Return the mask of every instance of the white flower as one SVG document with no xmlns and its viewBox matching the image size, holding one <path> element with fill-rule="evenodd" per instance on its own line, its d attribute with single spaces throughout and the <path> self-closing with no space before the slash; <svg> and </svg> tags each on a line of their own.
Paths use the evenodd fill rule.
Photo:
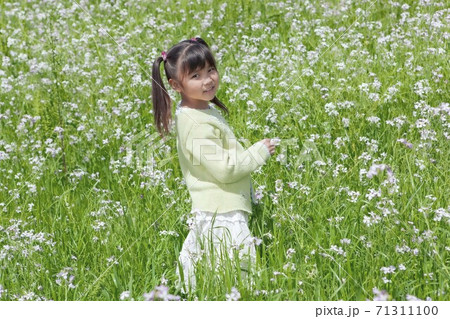
<svg viewBox="0 0 450 319">
<path fill-rule="evenodd" d="M 251 237 L 250 239 L 252 243 L 253 244 L 257 246 L 259 246 L 262 242 L 263 241 L 259 238 L 255 237 Z"/>
<path fill-rule="evenodd" d="M 157 286 L 154 290 L 148 293 L 143 293 L 144 300 L 148 301 L 161 300 L 167 301 L 174 300 L 180 300 L 181 298 L 180 296 L 172 295 L 168 293 L 170 289 L 166 286 L 162 285 L 161 286 Z"/>
<path fill-rule="evenodd" d="M 375 124 L 379 124 L 380 120 L 380 118 L 376 116 L 371 116 L 367 118 L 368 121 Z"/>
<path fill-rule="evenodd" d="M 289 248 L 286 253 L 286 258 L 289 259 L 291 258 L 294 253 L 295 255 L 296 250 L 292 248 Z"/>
<path fill-rule="evenodd" d="M 109 265 L 113 263 L 114 264 L 119 264 L 119 263 L 116 257 L 114 255 L 108 258 L 107 259 L 107 264 Z"/>
<path fill-rule="evenodd" d="M 376 288 L 378 287 L 374 287 L 372 290 L 375 295 L 373 300 L 376 301 L 387 301 L 389 296 L 389 294 L 384 290 L 381 291 Z"/>
<path fill-rule="evenodd" d="M 56 128 L 55 126 L 54 132 L 59 133 L 61 133 L 65 130 L 62 128 L 57 126 Z"/>
<path fill-rule="evenodd" d="M 130 296 L 130 291 L 123 291 L 120 295 L 120 300 L 124 300 L 129 298 Z"/>
<path fill-rule="evenodd" d="M 370 226 L 374 224 L 377 224 L 381 219 L 381 217 L 372 212 L 369 212 L 369 214 L 370 216 L 365 215 L 363 218 L 363 223 L 364 223 L 368 226 Z"/>
<path fill-rule="evenodd" d="M 381 197 L 381 190 L 379 187 L 378 191 L 375 190 L 371 188 L 369 189 L 369 193 L 364 196 L 369 200 L 369 201 L 376 197 Z"/>
<path fill-rule="evenodd" d="M 344 127 L 346 128 L 349 127 L 350 120 L 349 119 L 344 117 L 343 119 L 342 117 L 342 122 Z"/>
<path fill-rule="evenodd" d="M 397 141 L 402 143 L 403 144 L 407 147 L 411 149 L 413 146 L 413 144 L 409 142 L 405 139 L 401 138 L 403 139 L 397 139 Z"/>
<path fill-rule="evenodd" d="M 370 178 L 372 178 L 377 175 L 381 171 L 387 170 L 388 174 L 389 179 L 392 179 L 393 175 L 391 168 L 388 165 L 384 164 L 373 164 L 367 173 L 367 177 Z"/>
<path fill-rule="evenodd" d="M 163 230 L 159 232 L 159 235 L 163 236 L 166 235 L 175 237 L 179 237 L 179 234 L 175 231 L 171 231 Z"/>
<path fill-rule="evenodd" d="M 423 300 L 416 297 L 413 295 L 411 295 L 407 294 L 406 296 L 406 300 L 409 301 L 420 301 Z"/>
<path fill-rule="evenodd" d="M 425 118 L 421 118 L 417 120 L 415 124 L 416 128 L 422 128 L 428 125 L 429 124 L 429 120 Z"/>
<path fill-rule="evenodd" d="M 325 104 L 324 109 L 325 107 L 325 112 L 330 116 L 336 116 L 340 114 L 336 111 L 336 107 L 332 102 Z"/>
<path fill-rule="evenodd" d="M 388 273 L 394 273 L 396 268 L 395 266 L 390 266 L 388 267 L 382 267 L 379 269 L 385 273 L 385 274 Z"/>
<path fill-rule="evenodd" d="M 361 91 L 367 93 L 369 93 L 369 84 L 367 83 L 362 83 L 362 84 L 358 86 Z"/>
<path fill-rule="evenodd" d="M 373 101 L 378 101 L 379 99 L 379 94 L 377 93 L 370 93 L 369 95 L 369 99 Z"/>
<path fill-rule="evenodd" d="M 296 269 L 296 265 L 294 263 L 290 262 L 289 262 L 283 266 L 283 269 L 286 270 L 290 269 L 291 271 L 295 271 Z"/>
<path fill-rule="evenodd" d="M 234 287 L 232 287 L 231 291 L 228 295 L 227 293 L 226 296 L 227 301 L 235 301 L 239 300 L 241 296 L 238 290 Z"/>
<path fill-rule="evenodd" d="M 361 194 L 357 191 L 348 191 L 347 193 L 350 198 L 350 199 L 347 200 L 354 203 L 356 203 L 358 198 L 360 195 Z"/>
<path fill-rule="evenodd" d="M 343 251 L 342 247 L 338 247 L 335 245 L 331 245 L 330 250 L 334 251 L 339 254 L 345 256 L 346 256 L 346 252 Z"/>
<path fill-rule="evenodd" d="M 290 188 L 294 188 L 297 189 L 298 182 L 294 181 L 295 182 L 289 182 L 287 183 Z"/>
<path fill-rule="evenodd" d="M 0 299 L 2 296 L 2 294 L 7 292 L 7 290 L 2 287 L 4 286 L 0 285 Z"/>
<path fill-rule="evenodd" d="M 414 85 L 414 89 L 415 93 L 419 95 L 421 97 L 423 97 L 427 95 L 427 93 L 431 91 L 431 88 L 429 87 L 429 83 L 427 79 L 426 79 L 418 81 Z"/>
</svg>

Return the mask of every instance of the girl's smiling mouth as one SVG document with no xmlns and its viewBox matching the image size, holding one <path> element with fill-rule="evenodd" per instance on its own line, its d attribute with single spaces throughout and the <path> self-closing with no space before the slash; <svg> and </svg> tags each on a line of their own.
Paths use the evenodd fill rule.
<svg viewBox="0 0 450 319">
<path fill-rule="evenodd" d="M 209 90 L 205 91 L 204 92 L 204 93 L 208 93 L 212 91 L 215 87 L 216 86 L 212 86 Z"/>
</svg>

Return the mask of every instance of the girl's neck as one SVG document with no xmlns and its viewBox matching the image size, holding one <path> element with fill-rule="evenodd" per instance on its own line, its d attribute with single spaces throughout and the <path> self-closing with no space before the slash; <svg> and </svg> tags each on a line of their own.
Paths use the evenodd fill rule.
<svg viewBox="0 0 450 319">
<path fill-rule="evenodd" d="M 180 107 L 190 108 L 194 109 L 198 109 L 203 110 L 208 109 L 210 108 L 209 103 L 208 101 L 201 101 L 206 103 L 193 103 L 186 101 L 182 100 L 180 103 Z"/>
</svg>

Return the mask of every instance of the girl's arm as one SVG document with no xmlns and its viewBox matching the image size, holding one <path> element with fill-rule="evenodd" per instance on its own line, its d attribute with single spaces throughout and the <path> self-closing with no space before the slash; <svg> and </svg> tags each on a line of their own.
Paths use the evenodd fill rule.
<svg viewBox="0 0 450 319">
<path fill-rule="evenodd" d="M 260 141 L 254 144 L 244 151 L 239 154 L 237 152 L 237 145 L 238 141 L 234 138 L 229 140 L 230 145 L 229 149 L 224 149 L 220 135 L 220 129 L 212 125 L 203 123 L 199 124 L 194 124 L 187 137 L 186 142 L 186 148 L 188 152 L 192 157 L 192 166 L 203 166 L 212 176 L 222 183 L 233 183 L 241 179 L 261 166 L 265 164 L 270 155 L 264 143 Z"/>
</svg>

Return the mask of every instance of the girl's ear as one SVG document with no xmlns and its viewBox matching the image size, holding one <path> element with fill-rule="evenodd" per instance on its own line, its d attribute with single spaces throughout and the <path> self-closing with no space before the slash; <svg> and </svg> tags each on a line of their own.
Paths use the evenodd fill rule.
<svg viewBox="0 0 450 319">
<path fill-rule="evenodd" d="M 169 79 L 169 83 L 174 90 L 178 92 L 181 92 L 181 88 L 179 84 L 176 80 L 172 79 Z"/>
</svg>

